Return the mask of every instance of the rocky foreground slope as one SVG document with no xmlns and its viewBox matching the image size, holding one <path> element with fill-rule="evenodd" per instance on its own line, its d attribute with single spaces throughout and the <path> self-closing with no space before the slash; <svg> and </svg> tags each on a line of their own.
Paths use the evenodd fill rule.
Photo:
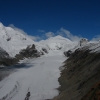
<svg viewBox="0 0 100 100">
<path fill-rule="evenodd" d="M 99 42 L 97 43 L 89 43 L 86 45 L 80 48 L 76 49 L 74 53 L 72 53 L 70 57 L 64 62 L 63 70 L 61 72 L 61 77 L 59 78 L 59 82 L 61 86 L 59 88 L 60 94 L 52 100 L 100 100 L 100 44 Z"/>
</svg>

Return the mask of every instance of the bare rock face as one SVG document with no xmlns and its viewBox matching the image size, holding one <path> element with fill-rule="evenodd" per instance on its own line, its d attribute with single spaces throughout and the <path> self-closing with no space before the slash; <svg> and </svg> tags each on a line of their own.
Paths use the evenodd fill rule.
<svg viewBox="0 0 100 100">
<path fill-rule="evenodd" d="M 100 81 L 98 82 L 94 85 L 93 84 L 93 88 L 92 86 L 90 90 L 81 100 L 100 100 Z"/>
<path fill-rule="evenodd" d="M 100 100 L 100 53 L 90 53 L 90 50 L 77 50 L 63 63 L 65 63 L 63 67 L 65 69 L 61 71 L 61 76 L 58 81 L 59 81 L 59 82 L 61 86 L 59 88 L 60 94 L 56 97 L 53 99 L 51 100 Z"/>
<path fill-rule="evenodd" d="M 72 52 L 73 51 L 69 50 L 65 52 L 64 51 L 64 55 L 67 57 L 70 57 L 72 53 Z"/>
<path fill-rule="evenodd" d="M 78 46 L 77 44 L 73 49 L 69 49 L 69 50 L 64 52 L 64 54 L 66 57 L 70 57 L 73 52 L 74 54 L 74 50 L 75 51 L 82 48 L 82 47 L 86 47 L 86 44 L 90 41 L 88 39 L 84 38 L 82 39 L 78 42 Z"/>
<path fill-rule="evenodd" d="M 15 61 L 15 59 L 11 58 L 7 52 L 1 48 L 0 49 L 0 65 L 4 65 L 8 66 L 14 63 Z"/>
<path fill-rule="evenodd" d="M 0 47 L 0 59 L 9 57 L 9 54 L 4 50 Z"/>
<path fill-rule="evenodd" d="M 0 49 L 0 65 L 3 65 L 8 66 L 17 64 L 19 61 L 20 60 L 25 59 L 23 58 L 36 57 L 40 57 L 41 54 L 35 49 L 35 45 L 34 44 L 31 46 L 29 46 L 25 49 L 21 50 L 19 54 L 16 54 L 15 58 L 11 58 L 7 52 L 1 48 Z"/>
<path fill-rule="evenodd" d="M 86 45 L 89 41 L 88 39 L 84 38 L 79 41 L 79 45 L 82 46 Z"/>
<path fill-rule="evenodd" d="M 33 45 L 27 47 L 27 48 L 20 51 L 19 54 L 16 54 L 15 58 L 11 58 L 7 52 L 1 48 L 0 49 L 0 65 L 3 65 L 8 66 L 17 64 L 19 61 L 20 60 L 24 59 L 25 58 L 32 58 L 30 57 L 34 58 L 39 57 L 45 53 L 42 52 L 48 53 L 48 51 L 44 48 L 41 49 L 43 50 L 39 52 L 35 47 L 34 43 Z"/>
<path fill-rule="evenodd" d="M 47 53 L 49 52 L 44 48 L 42 48 L 42 52 L 43 50 L 46 54 Z"/>
<path fill-rule="evenodd" d="M 14 57 L 17 58 L 19 60 L 24 58 L 35 57 L 40 57 L 40 53 L 35 49 L 35 45 L 33 44 L 32 46 L 28 46 L 27 48 L 20 51 L 21 52 Z"/>
</svg>

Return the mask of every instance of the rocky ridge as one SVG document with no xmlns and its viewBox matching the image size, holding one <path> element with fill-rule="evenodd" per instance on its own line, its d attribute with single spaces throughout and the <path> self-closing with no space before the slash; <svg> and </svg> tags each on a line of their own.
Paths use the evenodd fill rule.
<svg viewBox="0 0 100 100">
<path fill-rule="evenodd" d="M 64 63 L 64 65 L 62 69 L 60 78 L 58 80 L 61 86 L 59 88 L 60 94 L 52 100 L 99 100 L 100 98 L 100 91 L 99 87 L 100 83 L 100 44 L 99 42 L 95 43 L 87 42 L 89 43 L 85 43 L 87 44 L 81 47 L 76 49 Z"/>
</svg>

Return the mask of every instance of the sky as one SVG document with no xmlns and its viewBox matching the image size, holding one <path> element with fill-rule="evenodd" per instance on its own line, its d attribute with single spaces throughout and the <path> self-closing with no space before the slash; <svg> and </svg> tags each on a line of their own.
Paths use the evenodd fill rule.
<svg viewBox="0 0 100 100">
<path fill-rule="evenodd" d="M 36 37 L 36 39 L 41 39 L 45 37 L 49 37 L 54 36 L 59 34 L 63 36 L 69 37 L 69 35 L 72 36 L 76 37 L 74 38 L 81 37 L 91 39 L 94 37 L 99 37 L 100 35 L 100 0 L 0 0 L 0 22 L 4 24 L 6 26 L 10 26 L 18 28 L 24 30 L 27 34 L 32 35 Z"/>
</svg>

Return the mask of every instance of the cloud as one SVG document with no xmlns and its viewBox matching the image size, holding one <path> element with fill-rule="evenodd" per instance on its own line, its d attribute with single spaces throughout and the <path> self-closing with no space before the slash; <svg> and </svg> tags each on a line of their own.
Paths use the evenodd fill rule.
<svg viewBox="0 0 100 100">
<path fill-rule="evenodd" d="M 38 30 L 38 32 L 45 33 L 45 30 Z"/>
<path fill-rule="evenodd" d="M 23 30 L 14 26 L 15 25 L 11 24 L 8 26 L 19 32 L 30 38 L 35 41 L 41 40 L 42 39 L 38 36 L 33 36 L 29 35 Z"/>
<path fill-rule="evenodd" d="M 76 36 L 70 33 L 71 32 L 63 28 L 61 28 L 61 29 L 57 31 L 57 35 L 58 34 L 62 36 L 65 36 L 69 39 L 73 41 L 78 41 L 83 37 Z"/>
<path fill-rule="evenodd" d="M 29 35 L 30 38 L 35 41 L 41 40 L 42 39 L 38 36 L 31 36 Z"/>
<path fill-rule="evenodd" d="M 45 36 L 48 38 L 55 36 L 56 35 L 52 32 L 48 32 L 44 34 L 46 35 Z"/>
<path fill-rule="evenodd" d="M 12 24 L 8 25 L 11 27 L 15 30 L 27 36 L 35 41 L 37 41 L 45 39 L 56 36 L 56 35 L 60 35 L 64 37 L 66 37 L 71 40 L 74 41 L 80 41 L 78 40 L 82 39 L 82 37 L 71 34 L 70 31 L 66 30 L 67 29 L 62 28 L 56 32 L 55 33 L 53 32 L 49 32 L 45 33 L 45 30 L 39 30 L 37 31 L 45 34 L 42 34 L 41 38 L 40 36 L 33 36 L 29 35 L 25 32 L 23 32 L 25 31 L 16 27 Z M 99 39 L 100 41 L 100 35 L 95 38 L 92 39 L 95 40 Z"/>
<path fill-rule="evenodd" d="M 100 35 L 95 36 L 92 40 L 93 41 L 99 41 L 100 39 Z"/>
<path fill-rule="evenodd" d="M 46 38 L 48 38 L 53 37 L 57 35 L 59 35 L 63 37 L 65 37 L 73 41 L 80 41 L 78 40 L 82 39 L 82 37 L 71 34 L 70 31 L 67 30 L 63 28 L 61 28 L 61 29 L 54 33 L 55 32 L 48 32 L 42 35 Z M 43 30 L 41 30 L 41 32 L 46 32 Z"/>
<path fill-rule="evenodd" d="M 16 27 L 12 24 L 11 24 L 8 26 L 19 32 L 25 35 L 27 35 L 26 31 L 25 33 L 24 30 L 21 29 Z"/>
</svg>

